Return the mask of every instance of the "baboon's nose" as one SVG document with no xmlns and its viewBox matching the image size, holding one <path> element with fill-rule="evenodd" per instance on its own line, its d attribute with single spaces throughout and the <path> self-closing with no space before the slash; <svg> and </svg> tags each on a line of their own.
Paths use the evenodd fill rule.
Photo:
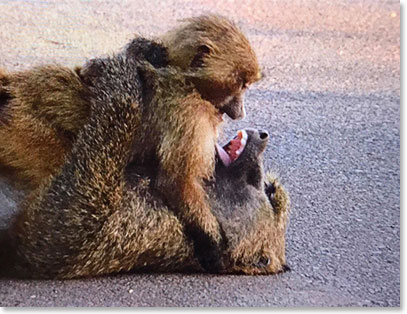
<svg viewBox="0 0 407 314">
<path fill-rule="evenodd" d="M 259 135 L 260 139 L 264 140 L 268 139 L 269 135 L 267 131 L 261 130 L 259 130 Z"/>
</svg>

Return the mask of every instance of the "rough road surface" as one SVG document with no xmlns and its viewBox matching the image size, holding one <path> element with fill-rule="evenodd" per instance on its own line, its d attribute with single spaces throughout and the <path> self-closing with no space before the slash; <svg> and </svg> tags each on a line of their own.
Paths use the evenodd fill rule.
<svg viewBox="0 0 407 314">
<path fill-rule="evenodd" d="M 293 208 L 287 235 L 287 259 L 293 271 L 280 275 L 263 277 L 163 274 L 126 274 L 81 280 L 61 281 L 0 280 L 0 306 L 296 306 L 400 306 L 400 6 L 398 1 L 296 0 L 257 1 L 173 0 L 160 2 L 127 0 L 123 1 L 0 0 L 0 66 L 12 70 L 26 69 L 34 65 L 53 62 L 72 66 L 83 63 L 88 58 L 117 50 L 135 33 L 152 36 L 160 34 L 175 24 L 178 19 L 211 11 L 232 17 L 244 30 L 257 52 L 266 76 L 264 80 L 251 88 L 246 96 L 247 118 L 237 123 L 227 123 L 225 138 L 244 126 L 268 129 L 272 137 L 266 153 L 265 164 L 278 172 L 291 195 Z M 13 194 L 4 182 L 0 182 L 0 227 L 4 228 L 16 205 L 10 199 Z"/>
</svg>

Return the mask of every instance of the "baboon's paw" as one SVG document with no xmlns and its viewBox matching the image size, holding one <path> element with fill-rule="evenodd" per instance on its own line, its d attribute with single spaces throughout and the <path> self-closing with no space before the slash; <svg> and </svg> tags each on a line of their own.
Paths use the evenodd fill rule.
<svg viewBox="0 0 407 314">
<path fill-rule="evenodd" d="M 222 254 L 220 248 L 216 245 L 214 243 L 210 243 L 205 241 L 207 243 L 200 243 L 200 249 L 195 248 L 195 254 L 200 264 L 205 271 L 212 273 L 218 273 L 225 269 L 225 265 L 224 258 L 222 258 Z"/>
<path fill-rule="evenodd" d="M 275 202 L 276 185 L 275 182 L 270 182 L 272 183 L 265 182 L 265 192 L 269 200 L 272 204 L 273 206 L 273 202 Z"/>
</svg>

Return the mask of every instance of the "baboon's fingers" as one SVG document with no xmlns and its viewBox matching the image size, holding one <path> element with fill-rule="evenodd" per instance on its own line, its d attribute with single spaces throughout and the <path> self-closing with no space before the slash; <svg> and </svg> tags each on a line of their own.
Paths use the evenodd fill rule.
<svg viewBox="0 0 407 314">
<path fill-rule="evenodd" d="M 227 248 L 226 238 L 224 234 L 223 230 L 221 230 L 221 236 L 222 240 L 219 242 L 214 240 L 214 239 L 210 234 L 206 233 L 198 226 L 194 226 L 190 223 L 185 229 L 186 233 L 191 239 L 193 243 L 195 257 L 197 258 L 201 266 L 207 271 L 212 273 L 216 273 L 220 272 L 226 268 L 227 266 L 226 260 L 223 257 L 224 253 L 222 252 Z"/>
</svg>

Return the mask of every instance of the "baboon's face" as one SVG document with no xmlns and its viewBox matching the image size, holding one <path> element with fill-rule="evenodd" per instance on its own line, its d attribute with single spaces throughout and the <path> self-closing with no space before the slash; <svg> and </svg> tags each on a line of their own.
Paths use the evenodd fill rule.
<svg viewBox="0 0 407 314">
<path fill-rule="evenodd" d="M 284 232 L 285 218 L 281 218 L 278 206 L 273 197 L 277 187 L 266 179 L 262 165 L 262 156 L 268 141 L 268 132 L 247 129 L 238 132 L 237 136 L 223 147 L 217 146 L 218 159 L 216 169 L 216 187 L 219 206 L 216 212 L 220 219 L 229 243 L 234 265 L 231 266 L 230 272 L 241 272 L 249 274 L 262 274 L 273 273 L 284 270 L 285 256 Z"/>
<path fill-rule="evenodd" d="M 187 19 L 178 27 L 171 30 L 161 38 L 168 50 L 170 65 L 179 67 L 191 75 L 191 80 L 204 99 L 208 100 L 218 109 L 220 114 L 226 113 L 231 119 L 242 119 L 245 115 L 243 96 L 244 92 L 250 85 L 261 78 L 257 57 L 248 40 L 236 24 L 228 19 L 218 15 L 209 14 Z"/>
<path fill-rule="evenodd" d="M 252 129 L 245 129 L 238 132 L 234 138 L 221 148 L 220 144 L 216 146 L 217 154 L 217 159 L 215 171 L 215 183 L 218 203 L 222 205 L 222 214 L 226 213 L 231 217 L 237 216 L 242 207 L 251 209 L 243 211 L 254 212 L 256 209 L 254 204 L 257 204 L 260 199 L 266 201 L 266 197 L 264 189 L 263 153 L 266 147 L 269 137 L 267 131 L 260 131 Z"/>
<path fill-rule="evenodd" d="M 245 118 L 244 94 L 251 84 L 259 80 L 261 76 L 255 55 L 251 55 L 240 57 L 228 58 L 228 54 L 224 54 L 220 57 L 214 53 L 206 46 L 201 46 L 192 62 L 191 67 L 198 75 L 192 79 L 194 84 L 203 98 L 211 102 L 215 107 L 219 109 L 220 114 L 226 113 L 232 120 Z"/>
<path fill-rule="evenodd" d="M 234 138 L 222 147 L 217 144 L 217 154 L 219 158 L 219 162 L 217 164 L 217 177 L 231 177 L 235 181 L 240 180 L 244 180 L 244 182 L 255 187 L 260 190 L 262 189 L 262 184 L 264 173 L 262 164 L 263 162 L 263 153 L 267 144 L 269 136 L 266 131 L 250 129 L 246 129 L 244 130 L 240 130 Z"/>
<path fill-rule="evenodd" d="M 215 107 L 219 109 L 220 114 L 227 114 L 231 119 L 235 120 L 244 118 L 246 114 L 244 104 L 244 93 L 250 85 L 243 79 L 239 79 L 239 83 L 236 82 L 236 85 L 226 86 L 220 83 L 213 80 L 203 79 L 196 79 L 194 83 L 197 89 L 204 99 L 210 101 Z"/>
</svg>

